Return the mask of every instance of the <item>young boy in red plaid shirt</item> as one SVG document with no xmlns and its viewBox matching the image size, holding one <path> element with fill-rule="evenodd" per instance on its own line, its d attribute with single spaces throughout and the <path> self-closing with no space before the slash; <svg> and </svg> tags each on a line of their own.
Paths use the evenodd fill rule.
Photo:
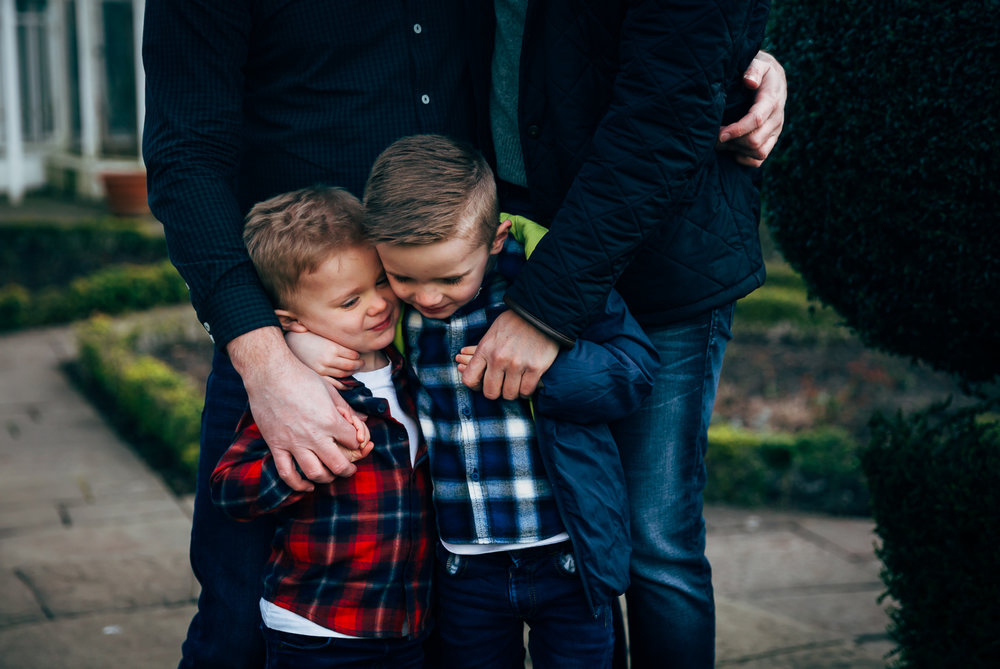
<svg viewBox="0 0 1000 669">
<path fill-rule="evenodd" d="M 211 478 L 212 500 L 234 519 L 246 519 L 273 513 L 277 521 L 260 604 L 270 667 L 368 666 L 378 660 L 394 667 L 422 667 L 422 643 L 427 632 L 431 573 L 433 568 L 433 531 L 426 447 L 420 435 L 410 379 L 400 354 L 391 346 L 401 308 L 389 286 L 374 247 L 363 238 L 361 203 L 344 189 L 314 187 L 280 195 L 256 205 L 248 216 L 244 237 L 251 258 L 285 331 L 317 333 L 359 353 L 361 370 L 339 381 L 340 393 L 356 414 L 341 410 L 358 427 L 357 473 L 301 493 L 285 485 L 248 409 L 239 427 L 237 438 L 219 462 Z"/>
</svg>

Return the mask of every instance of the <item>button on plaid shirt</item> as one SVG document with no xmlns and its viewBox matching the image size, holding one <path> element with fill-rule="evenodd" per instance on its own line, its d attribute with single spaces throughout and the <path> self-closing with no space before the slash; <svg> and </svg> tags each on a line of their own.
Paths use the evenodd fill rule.
<svg viewBox="0 0 1000 669">
<path fill-rule="evenodd" d="M 373 397 L 365 386 L 351 378 L 342 394 L 354 410 L 365 416 L 374 448 L 369 456 L 357 462 L 356 474 L 317 486 L 312 493 L 293 491 L 279 478 L 270 452 L 249 412 L 244 416 L 236 440 L 222 458 L 212 476 L 212 497 L 217 506 L 236 519 L 249 519 L 265 513 L 276 513 L 277 527 L 264 577 L 265 599 L 325 627 L 347 635 L 366 637 L 401 637 L 418 635 L 427 624 L 434 540 L 426 446 L 421 442 L 415 465 L 411 467 L 409 441 L 405 428 L 389 415 L 387 400 Z M 400 407 L 414 419 L 416 413 L 410 384 L 401 355 L 387 348 Z"/>
</svg>

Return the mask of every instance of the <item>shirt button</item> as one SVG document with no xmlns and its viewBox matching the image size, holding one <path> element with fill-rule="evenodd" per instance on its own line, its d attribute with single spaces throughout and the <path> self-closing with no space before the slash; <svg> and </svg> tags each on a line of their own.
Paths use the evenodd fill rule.
<svg viewBox="0 0 1000 669">
<path fill-rule="evenodd" d="M 478 471 L 472 471 L 469 476 L 470 480 L 474 482 L 478 482 L 480 477 Z"/>
<path fill-rule="evenodd" d="M 535 124 L 529 126 L 527 130 L 529 137 L 534 138 L 539 137 L 540 133 L 540 128 Z"/>
<path fill-rule="evenodd" d="M 210 333 L 211 332 L 209 323 L 207 321 L 202 323 L 203 326 L 206 331 L 206 332 Z"/>
<path fill-rule="evenodd" d="M 380 413 L 385 413 L 388 408 L 387 404 L 383 403 L 379 403 L 377 407 L 377 411 Z"/>
<path fill-rule="evenodd" d="M 413 29 L 416 34 L 420 34 L 422 31 L 422 26 L 418 23 L 413 25 Z"/>
<path fill-rule="evenodd" d="M 425 94 L 420 97 L 422 103 L 426 105 L 429 104 L 430 100 L 429 95 Z"/>
<path fill-rule="evenodd" d="M 468 417 L 471 416 L 472 410 L 471 412 L 471 407 L 467 406 L 462 406 L 461 408 L 461 412 L 464 416 Z"/>
</svg>

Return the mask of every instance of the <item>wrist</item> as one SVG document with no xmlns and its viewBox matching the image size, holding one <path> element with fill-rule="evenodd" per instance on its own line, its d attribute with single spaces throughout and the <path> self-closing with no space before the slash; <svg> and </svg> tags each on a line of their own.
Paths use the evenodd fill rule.
<svg viewBox="0 0 1000 669">
<path fill-rule="evenodd" d="M 277 327 L 262 327 L 242 334 L 227 343 L 226 350 L 234 367 L 240 375 L 245 385 L 252 384 L 253 377 L 275 367 L 282 367 L 290 363 L 298 361 L 287 346 L 281 329 Z"/>
</svg>

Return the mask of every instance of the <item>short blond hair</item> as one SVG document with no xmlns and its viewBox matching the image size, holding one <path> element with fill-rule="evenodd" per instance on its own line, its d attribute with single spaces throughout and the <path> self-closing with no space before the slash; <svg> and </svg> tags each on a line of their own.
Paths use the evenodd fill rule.
<svg viewBox="0 0 1000 669">
<path fill-rule="evenodd" d="M 342 188 L 315 186 L 278 195 L 255 205 L 247 215 L 243 238 L 251 260 L 264 287 L 275 307 L 287 306 L 302 276 L 315 270 L 333 254 L 351 246 L 367 246 L 363 225 L 363 208 L 357 197 Z"/>
<path fill-rule="evenodd" d="M 422 245 L 464 236 L 478 243 L 491 244 L 500 221 L 493 173 L 483 156 L 468 143 L 440 135 L 423 134 L 401 138 L 388 147 L 376 160 L 366 184 L 364 198 L 366 234 L 372 242 L 399 245 Z"/>
</svg>

